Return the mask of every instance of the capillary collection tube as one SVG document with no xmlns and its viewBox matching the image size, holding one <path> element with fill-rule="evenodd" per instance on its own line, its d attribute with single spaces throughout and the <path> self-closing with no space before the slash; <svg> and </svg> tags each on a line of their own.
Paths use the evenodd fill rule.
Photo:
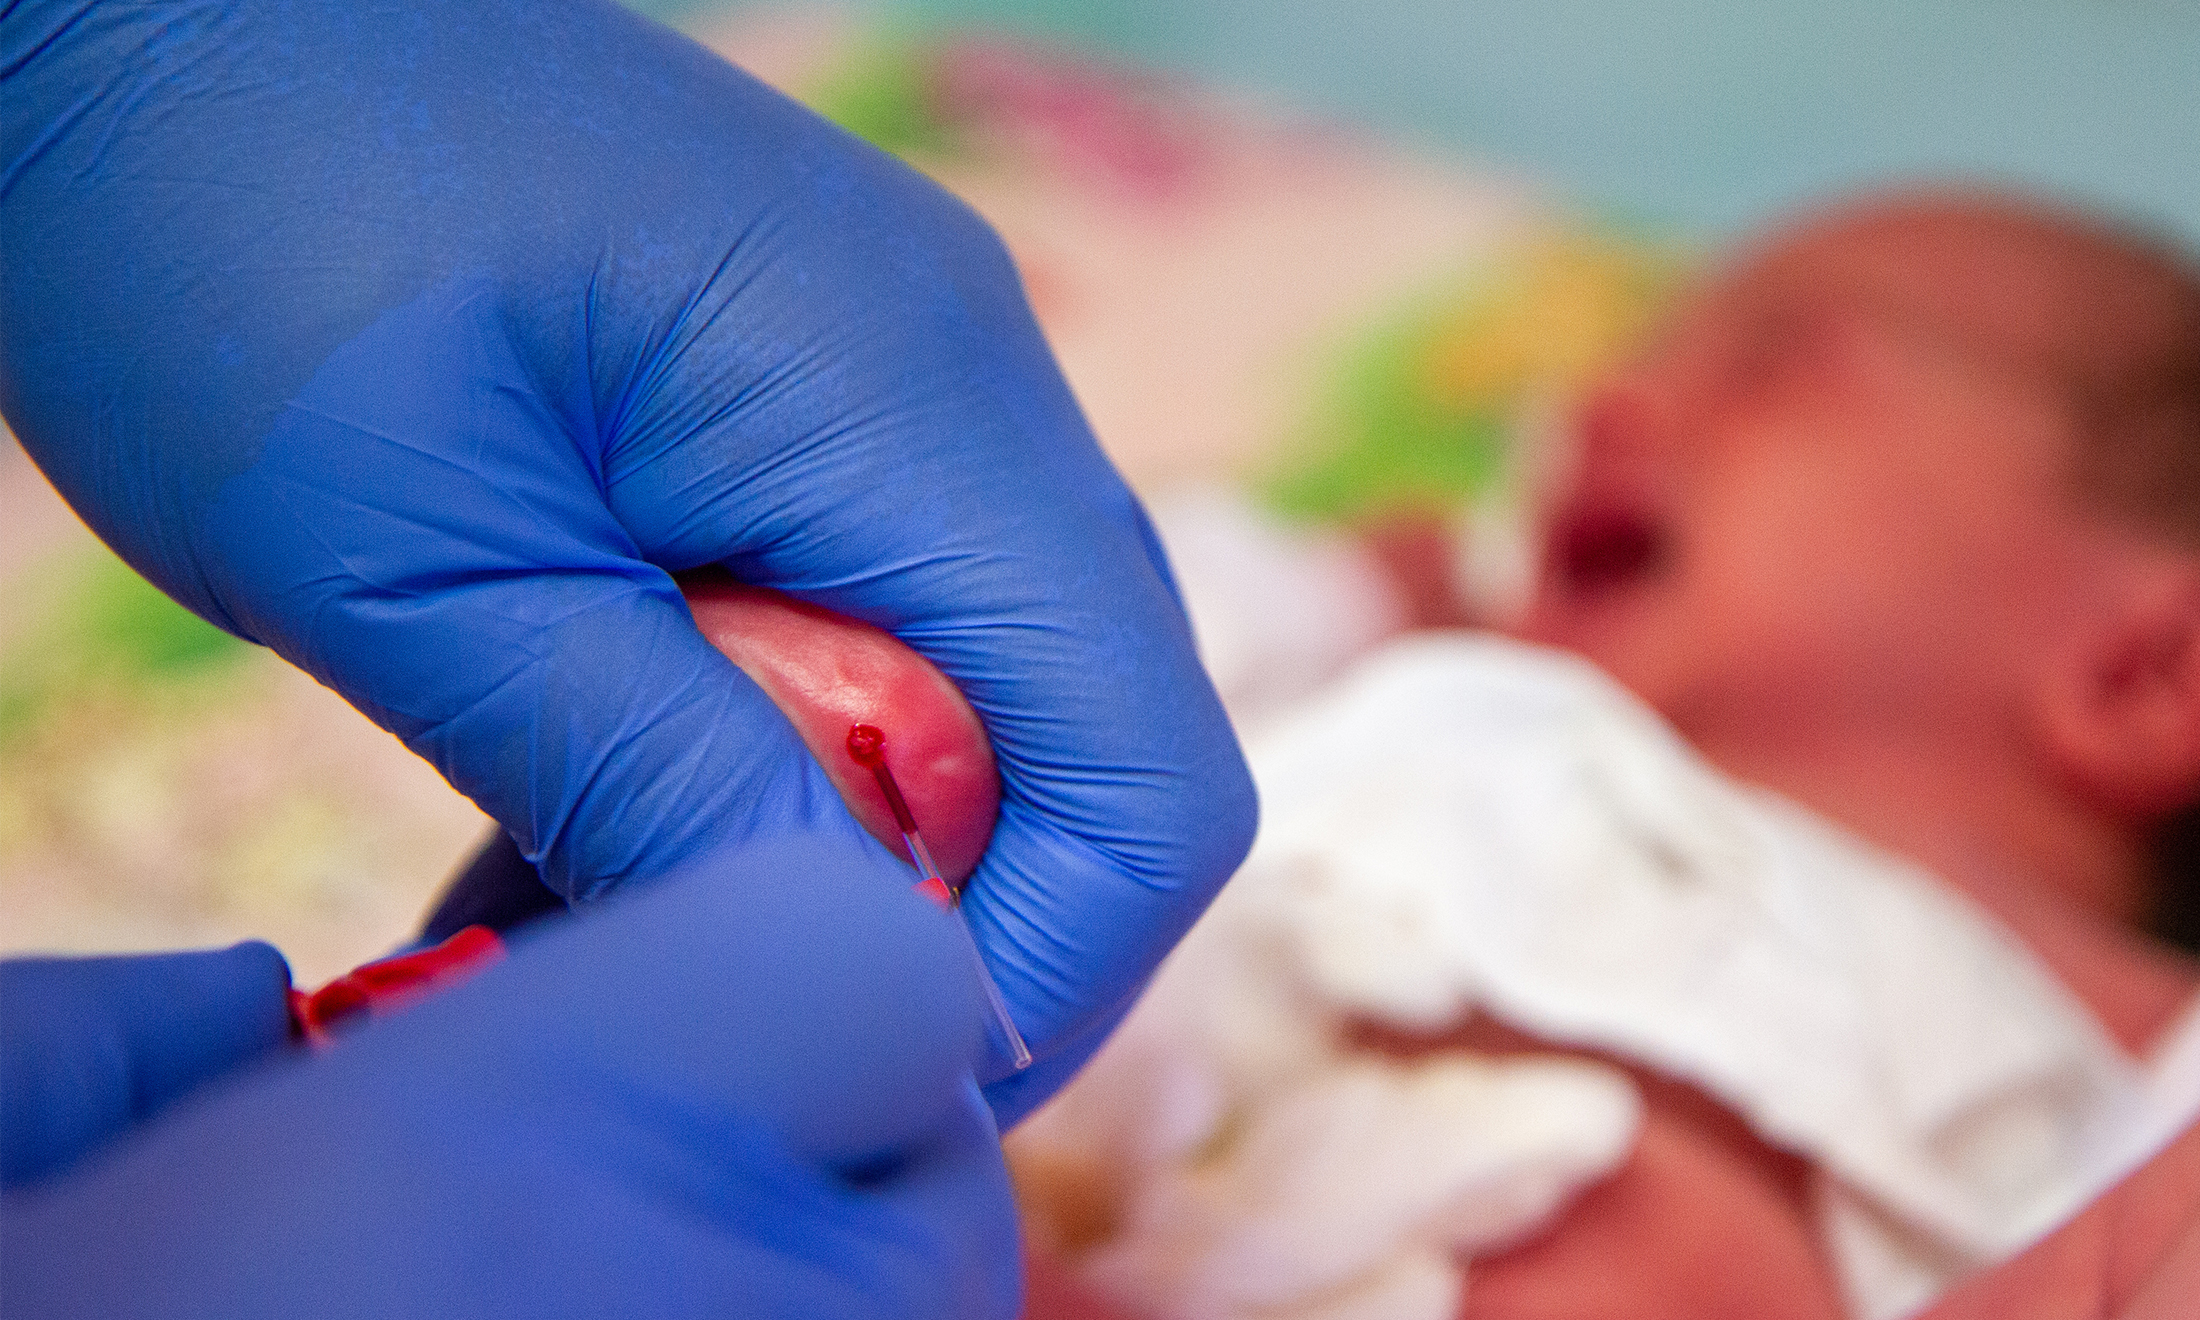
<svg viewBox="0 0 2200 1320">
<path fill-rule="evenodd" d="M 851 727 L 846 743 L 850 758 L 873 773 L 921 878 L 914 888 L 929 900 L 956 915 L 963 928 L 996 1030 L 1002 1036 L 1017 1070 L 1028 1067 L 1034 1058 L 1009 1012 L 1006 1002 L 985 964 L 959 906 L 959 893 L 946 882 L 924 841 L 922 833 L 885 759 L 886 736 L 877 726 L 858 722 Z"/>
</svg>

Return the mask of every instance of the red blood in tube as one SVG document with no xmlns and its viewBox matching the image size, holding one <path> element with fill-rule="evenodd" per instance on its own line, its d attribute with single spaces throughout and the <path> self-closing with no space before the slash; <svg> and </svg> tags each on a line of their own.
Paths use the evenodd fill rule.
<svg viewBox="0 0 2200 1320">
<path fill-rule="evenodd" d="M 858 764 L 870 770 L 892 813 L 910 851 L 923 854 L 916 857 L 917 868 L 924 876 L 916 887 L 918 892 L 941 907 L 952 907 L 957 897 L 941 875 L 929 873 L 936 861 L 930 857 L 919 828 L 887 761 L 885 735 L 873 725 L 859 723 L 851 727 L 846 742 L 847 752 Z"/>
<path fill-rule="evenodd" d="M 292 989 L 289 1000 L 294 1033 L 316 1045 L 326 1044 L 333 1029 L 343 1021 L 393 1010 L 440 989 L 470 978 L 484 968 L 502 959 L 505 946 L 489 927 L 467 926 L 436 946 L 362 965 L 311 993 Z"/>
</svg>

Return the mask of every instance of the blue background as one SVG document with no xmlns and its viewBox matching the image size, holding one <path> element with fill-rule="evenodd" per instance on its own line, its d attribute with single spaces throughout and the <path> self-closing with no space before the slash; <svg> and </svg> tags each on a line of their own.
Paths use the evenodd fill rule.
<svg viewBox="0 0 2200 1320">
<path fill-rule="evenodd" d="M 1376 128 L 1394 137 L 1519 167 L 1615 214 L 1718 236 L 1825 193 L 1890 179 L 1957 176 L 2019 182 L 2097 202 L 2200 243 L 2200 0 L 1760 0 L 1578 0 L 1574 3 L 1410 0 L 1121 0 L 1079 3 L 1039 0 L 892 0 L 863 7 L 922 22 L 981 23 L 1060 37 Z M 672 21 L 744 5 L 638 0 L 638 8 Z"/>
</svg>

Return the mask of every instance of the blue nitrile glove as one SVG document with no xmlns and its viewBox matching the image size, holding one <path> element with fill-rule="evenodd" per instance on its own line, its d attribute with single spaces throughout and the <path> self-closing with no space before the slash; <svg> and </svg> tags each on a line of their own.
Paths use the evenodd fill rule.
<svg viewBox="0 0 2200 1320">
<path fill-rule="evenodd" d="M 281 955 L 267 943 L 251 942 L 223 950 L 148 955 L 0 960 L 0 1188 L 56 1174 L 103 1142 L 147 1120 L 203 1083 L 289 1042 L 288 969 Z"/>
<path fill-rule="evenodd" d="M 709 563 L 889 628 L 950 674 L 984 717 L 1003 772 L 1004 815 L 965 909 L 1024 1031 L 1049 1061 L 991 1092 L 1006 1120 L 1043 1098 L 1199 912 L 1249 844 L 1251 786 L 1140 509 L 1089 437 L 994 234 L 938 188 L 683 40 L 601 0 L 175 0 L 135 4 L 18 0 L 0 17 L 0 228 L 7 250 L 0 351 L 6 417 L 57 487 L 125 558 L 197 612 L 292 659 L 397 734 L 505 825 L 555 890 L 581 900 L 761 831 L 856 829 L 777 711 L 694 630 L 666 573 Z"/>
<path fill-rule="evenodd" d="M 365 1023 L 318 1056 L 299 1048 L 202 1089 L 61 1175 L 0 1197 L 0 1312 L 15 1320 L 55 1317 L 681 1316 L 981 1318 L 1013 1316 L 1020 1292 L 1013 1203 L 991 1116 L 971 1075 L 984 1032 L 969 947 L 950 919 L 905 889 L 896 863 L 873 842 L 806 838 L 749 846 L 739 858 L 522 935 L 508 960 L 389 1018 Z"/>
</svg>

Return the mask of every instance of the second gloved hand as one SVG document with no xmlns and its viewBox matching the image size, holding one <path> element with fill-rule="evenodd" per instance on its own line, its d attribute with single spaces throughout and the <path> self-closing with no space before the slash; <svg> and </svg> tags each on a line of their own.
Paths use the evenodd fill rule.
<svg viewBox="0 0 2200 1320">
<path fill-rule="evenodd" d="M 999 1317 L 1016 1312 L 1016 1221 L 992 1120 L 971 1076 L 983 1029 L 967 944 L 947 916 L 907 892 L 877 846 L 787 839 L 520 939 L 508 961 L 393 1018 L 367 1024 L 320 1056 L 293 1055 L 207 1087 L 61 1176 L 8 1192 L 0 1205 L 0 1306 L 9 1317 L 510 1316 Z"/>
<path fill-rule="evenodd" d="M 369 712 L 499 820 L 558 893 L 586 900 L 632 877 L 662 875 L 755 832 L 854 832 L 830 786 L 763 695 L 697 635 L 666 572 L 711 564 L 890 629 L 952 677 L 984 719 L 1002 770 L 1003 816 L 965 908 L 1041 1066 L 992 1092 L 1009 1120 L 1045 1096 L 1204 906 L 1250 842 L 1252 788 L 1141 510 L 1097 448 L 1042 340 L 1001 243 L 967 210 L 921 177 L 691 45 L 603 0 L 244 4 L 22 0 L 0 16 L 0 220 L 9 249 L 0 299 L 0 400 L 16 433 L 66 497 L 131 563 L 203 616 L 272 647 Z"/>
</svg>

